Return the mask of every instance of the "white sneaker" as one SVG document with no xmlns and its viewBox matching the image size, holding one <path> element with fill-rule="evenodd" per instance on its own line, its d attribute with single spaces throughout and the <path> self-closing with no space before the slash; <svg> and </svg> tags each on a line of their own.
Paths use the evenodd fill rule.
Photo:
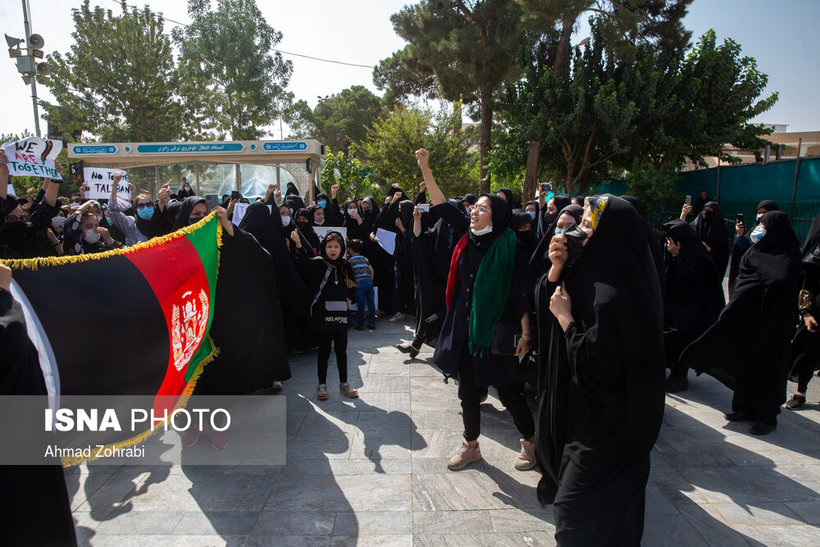
<svg viewBox="0 0 820 547">
<path fill-rule="evenodd" d="M 520 439 L 521 447 L 521 451 L 516 460 L 514 466 L 518 470 L 528 470 L 533 468 L 537 465 L 535 454 L 534 442 L 524 439 Z"/>
<path fill-rule="evenodd" d="M 271 389 L 277 392 L 282 390 L 283 388 L 283 382 L 279 381 L 274 381 L 273 380 Z"/>
<path fill-rule="evenodd" d="M 401 312 L 397 312 L 394 316 L 391 317 L 388 321 L 393 323 L 402 321 L 405 319 L 405 315 Z"/>
<path fill-rule="evenodd" d="M 459 470 L 470 464 L 478 461 L 482 459 L 480 449 L 477 442 L 475 445 L 470 445 L 467 441 L 463 441 L 462 444 L 453 456 L 452 456 L 447 465 L 450 470 Z"/>
</svg>

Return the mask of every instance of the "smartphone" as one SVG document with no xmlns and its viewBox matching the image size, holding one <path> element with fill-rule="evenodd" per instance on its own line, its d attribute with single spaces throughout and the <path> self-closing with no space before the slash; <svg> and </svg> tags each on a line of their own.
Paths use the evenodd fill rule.
<svg viewBox="0 0 820 547">
<path fill-rule="evenodd" d="M 738 213 L 736 218 L 736 222 L 739 224 L 741 224 L 745 225 L 744 218 L 744 214 L 742 213 Z"/>
<path fill-rule="evenodd" d="M 424 203 L 420 204 L 418 204 L 417 207 L 421 213 L 429 213 L 430 211 L 430 204 Z"/>
<path fill-rule="evenodd" d="M 219 204 L 219 202 L 217 194 L 206 194 L 205 198 L 206 202 L 207 210 L 210 211 Z"/>
<path fill-rule="evenodd" d="M 231 192 L 230 200 L 235 200 L 240 199 L 241 196 L 239 191 L 234 190 L 234 191 Z"/>
<path fill-rule="evenodd" d="M 685 204 L 687 205 L 691 205 L 692 203 L 692 196 L 690 195 L 686 195 L 685 198 Z"/>
</svg>

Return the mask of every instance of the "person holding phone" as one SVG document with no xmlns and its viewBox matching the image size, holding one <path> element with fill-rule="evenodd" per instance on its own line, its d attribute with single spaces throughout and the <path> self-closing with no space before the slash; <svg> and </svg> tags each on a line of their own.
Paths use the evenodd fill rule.
<svg viewBox="0 0 820 547">
<path fill-rule="evenodd" d="M 737 216 L 735 226 L 735 237 L 729 271 L 728 287 L 730 298 L 733 293 L 736 281 L 742 256 L 751 248 L 752 244 L 749 238 L 745 218 L 740 212 Z M 763 200 L 757 205 L 755 222 L 751 225 L 752 230 L 758 224 L 761 217 L 768 212 L 780 210 L 773 200 Z"/>
</svg>

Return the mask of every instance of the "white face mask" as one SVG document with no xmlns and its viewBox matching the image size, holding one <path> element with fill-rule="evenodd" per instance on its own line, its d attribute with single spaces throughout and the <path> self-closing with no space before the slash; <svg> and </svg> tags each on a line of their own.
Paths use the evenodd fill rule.
<svg viewBox="0 0 820 547">
<path fill-rule="evenodd" d="M 752 244 L 758 243 L 766 234 L 766 230 L 763 225 L 759 225 L 754 228 L 749 237 Z"/>
<path fill-rule="evenodd" d="M 476 236 L 480 236 L 488 234 L 492 232 L 493 228 L 492 224 L 489 224 L 484 228 L 476 230 L 476 229 L 471 228 L 471 230 L 472 234 Z"/>
<path fill-rule="evenodd" d="M 52 218 L 51 223 L 52 221 L 52 226 L 59 228 L 63 228 L 65 224 L 66 221 L 66 217 L 58 216 L 56 216 Z"/>
<path fill-rule="evenodd" d="M 83 231 L 83 236 L 85 241 L 90 244 L 96 244 L 100 239 L 100 234 L 94 229 L 88 229 Z"/>
<path fill-rule="evenodd" d="M 358 210 L 356 209 L 348 209 L 347 211 L 348 215 L 352 216 L 353 214 L 358 213 Z"/>
<path fill-rule="evenodd" d="M 314 221 L 315 224 L 320 226 L 324 224 L 325 220 L 323 219 L 320 221 Z"/>
<path fill-rule="evenodd" d="M 282 225 L 285 226 L 289 225 L 291 221 L 291 217 L 289 216 L 281 216 Z"/>
<path fill-rule="evenodd" d="M 757 214 L 756 216 L 756 220 L 759 222 L 763 215 L 764 214 Z"/>
</svg>

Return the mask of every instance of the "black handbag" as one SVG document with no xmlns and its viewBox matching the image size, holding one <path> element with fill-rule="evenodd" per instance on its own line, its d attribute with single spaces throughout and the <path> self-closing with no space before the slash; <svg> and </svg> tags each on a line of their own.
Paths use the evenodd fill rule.
<svg viewBox="0 0 820 547">
<path fill-rule="evenodd" d="M 490 354 L 497 356 L 505 356 L 509 357 L 514 356 L 517 349 L 518 343 L 521 336 L 521 330 L 520 323 L 516 322 L 511 322 L 499 321 L 496 327 L 493 339 L 490 348 Z"/>
</svg>

